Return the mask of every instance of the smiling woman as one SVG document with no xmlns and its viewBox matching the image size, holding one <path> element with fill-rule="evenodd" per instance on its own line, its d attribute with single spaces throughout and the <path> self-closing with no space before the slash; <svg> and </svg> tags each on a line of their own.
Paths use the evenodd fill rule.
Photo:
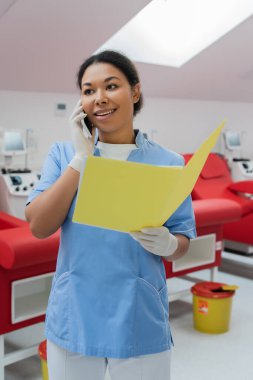
<svg viewBox="0 0 253 380">
<path fill-rule="evenodd" d="M 88 67 L 85 72 L 82 79 L 82 83 L 81 100 L 83 109 L 91 123 L 98 129 L 100 141 L 104 142 L 117 144 L 122 143 L 134 143 L 135 138 L 133 128 L 133 104 L 138 101 L 140 96 L 140 88 L 139 83 L 131 87 L 123 73 L 113 66 L 105 63 L 97 63 Z"/>
<path fill-rule="evenodd" d="M 195 237 L 195 224 L 191 200 L 190 196 L 161 227 L 150 226 L 129 234 L 72 222 L 80 175 L 85 166 L 87 156 L 91 154 L 112 159 L 131 161 L 154 165 L 180 166 L 184 164 L 182 157 L 176 153 L 166 149 L 145 137 L 140 131 L 134 129 L 134 116 L 141 108 L 143 102 L 139 78 L 135 67 L 129 59 L 118 52 L 104 51 L 87 59 L 80 67 L 77 80 L 80 91 L 80 98 L 70 118 L 72 142 L 60 142 L 53 145 L 45 162 L 41 178 L 36 188 L 30 195 L 26 212 L 33 234 L 40 238 L 48 237 L 61 226 L 61 241 L 58 255 L 56 272 L 47 309 L 46 332 L 48 343 L 48 364 L 50 379 L 80 380 L 84 378 L 103 380 L 107 365 L 112 380 L 123 379 L 170 380 L 170 352 L 172 341 L 168 318 L 168 298 L 165 274 L 162 258 L 166 260 L 175 260 L 185 254 L 189 244 L 189 239 Z M 85 124 L 90 130 L 92 138 L 87 138 L 84 129 Z M 96 128 L 98 132 L 98 140 L 94 141 Z"/>
<path fill-rule="evenodd" d="M 78 85 L 81 91 L 81 101 L 84 111 L 87 115 L 86 122 L 90 125 L 97 128 L 99 132 L 99 141 L 116 144 L 123 143 L 133 143 L 135 140 L 133 129 L 133 116 L 141 109 L 143 102 L 138 74 L 132 62 L 126 58 L 122 60 L 122 56 L 115 52 L 111 51 L 105 51 L 87 60 L 80 68 L 78 75 Z"/>
</svg>

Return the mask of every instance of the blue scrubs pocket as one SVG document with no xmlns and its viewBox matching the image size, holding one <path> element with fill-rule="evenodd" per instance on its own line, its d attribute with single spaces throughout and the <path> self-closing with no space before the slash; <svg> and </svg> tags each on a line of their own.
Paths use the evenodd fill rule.
<svg viewBox="0 0 253 380">
<path fill-rule="evenodd" d="M 168 322 L 169 314 L 169 307 L 168 294 L 167 285 L 165 285 L 159 292 L 160 298 L 163 306 L 164 314 L 165 321 Z"/>
<path fill-rule="evenodd" d="M 136 291 L 137 291 L 136 302 L 135 327 L 134 331 L 135 339 L 135 347 L 146 349 L 157 349 L 168 346 L 168 342 L 170 342 L 170 335 L 168 321 L 168 305 L 167 284 L 159 291 L 151 284 L 142 278 L 137 278 Z"/>
<path fill-rule="evenodd" d="M 55 335 L 59 338 L 63 340 L 67 341 L 69 337 L 69 276 L 70 278 L 69 272 L 65 272 L 58 277 L 55 277 L 54 280 L 49 300 L 47 311 L 47 315 L 46 324 L 48 329 Z"/>
</svg>

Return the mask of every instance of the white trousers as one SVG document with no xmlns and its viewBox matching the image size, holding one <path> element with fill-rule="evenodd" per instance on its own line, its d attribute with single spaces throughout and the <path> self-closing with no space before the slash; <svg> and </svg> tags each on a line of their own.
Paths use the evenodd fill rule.
<svg viewBox="0 0 253 380">
<path fill-rule="evenodd" d="M 170 380 L 170 350 L 155 354 L 138 356 L 125 359 L 104 358 L 89 356 L 84 356 L 72 353 L 61 348 L 49 341 L 47 341 L 47 359 L 49 375 L 49 380 L 104 380 L 107 367 L 111 380 Z"/>
</svg>

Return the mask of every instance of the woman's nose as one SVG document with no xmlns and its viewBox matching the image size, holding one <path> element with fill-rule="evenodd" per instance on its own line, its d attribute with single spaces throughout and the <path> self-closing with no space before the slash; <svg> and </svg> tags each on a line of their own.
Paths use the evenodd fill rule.
<svg viewBox="0 0 253 380">
<path fill-rule="evenodd" d="M 96 96 L 97 94 L 96 99 L 96 104 L 105 104 L 109 101 L 108 100 L 106 93 L 103 91 L 99 91 L 101 90 L 97 91 Z"/>
</svg>

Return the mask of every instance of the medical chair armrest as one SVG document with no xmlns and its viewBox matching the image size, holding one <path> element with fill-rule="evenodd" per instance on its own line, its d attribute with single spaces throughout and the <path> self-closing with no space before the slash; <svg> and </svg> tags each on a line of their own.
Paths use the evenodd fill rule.
<svg viewBox="0 0 253 380">
<path fill-rule="evenodd" d="M 251 180 L 245 181 L 235 182 L 230 184 L 227 188 L 232 191 L 238 193 L 240 193 L 253 194 L 253 181 Z"/>
<path fill-rule="evenodd" d="M 33 236 L 28 225 L 24 227 L 8 229 L 0 232 L 0 265 L 7 269 L 13 269 L 31 266 L 48 262 L 56 261 L 59 244 L 59 231 L 45 239 L 38 239 Z"/>
<path fill-rule="evenodd" d="M 28 223 L 24 220 L 18 218 L 14 216 L 8 214 L 4 212 L 0 212 L 0 231 L 6 229 L 28 226 Z"/>
<path fill-rule="evenodd" d="M 193 205 L 196 221 L 196 226 L 201 227 L 215 225 L 219 225 L 240 219 L 242 211 L 240 205 L 235 202 L 234 201 L 222 198 L 215 199 L 193 200 Z"/>
</svg>

